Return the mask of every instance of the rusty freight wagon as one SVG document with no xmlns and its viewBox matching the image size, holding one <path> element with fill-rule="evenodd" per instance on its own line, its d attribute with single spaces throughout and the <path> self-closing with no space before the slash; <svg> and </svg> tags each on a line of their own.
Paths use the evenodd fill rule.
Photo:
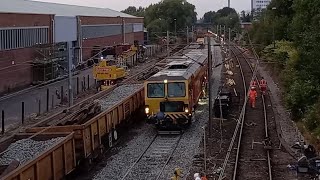
<svg viewBox="0 0 320 180">
<path fill-rule="evenodd" d="M 92 159 L 96 158 L 103 150 L 105 142 L 111 144 L 113 140 L 117 139 L 116 131 L 119 126 L 127 123 L 127 120 L 131 115 L 144 106 L 144 90 L 142 84 L 133 84 L 129 85 L 123 85 L 116 88 L 106 97 L 95 101 L 101 109 L 99 114 L 95 115 L 88 120 L 84 121 L 78 118 L 72 119 L 47 127 L 48 123 L 40 126 L 27 129 L 26 132 L 38 132 L 44 130 L 51 132 L 75 132 L 76 155 L 77 163 L 78 164 L 82 162 L 91 163 Z"/>
<path fill-rule="evenodd" d="M 75 149 L 75 143 L 73 138 L 74 132 L 69 133 L 43 133 L 39 134 L 27 133 L 18 133 L 0 142 L 0 179 L 11 180 L 59 180 L 63 178 L 74 170 L 76 166 Z"/>
</svg>

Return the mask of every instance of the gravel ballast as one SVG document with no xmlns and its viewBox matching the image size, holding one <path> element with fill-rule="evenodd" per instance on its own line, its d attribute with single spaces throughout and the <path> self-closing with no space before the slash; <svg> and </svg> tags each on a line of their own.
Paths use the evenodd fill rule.
<svg viewBox="0 0 320 180">
<path fill-rule="evenodd" d="M 30 139 L 22 139 L 15 142 L 11 144 L 10 145 L 3 153 L 1 153 L 0 161 L 0 165 L 8 165 L 14 160 L 20 161 L 20 165 L 25 163 L 41 153 L 49 148 L 54 144 L 62 140 L 64 138 L 62 137 L 58 137 L 49 140 L 43 141 L 37 141 Z"/>
<path fill-rule="evenodd" d="M 195 155 L 200 154 L 201 154 L 199 146 L 201 146 L 200 142 L 203 138 L 203 131 L 204 130 L 201 128 L 205 126 L 208 119 L 209 112 L 208 111 L 208 105 L 206 104 L 204 105 L 200 105 L 196 111 L 195 117 L 195 121 L 190 128 L 186 130 L 184 134 L 183 134 L 178 146 L 173 155 L 170 161 L 162 173 L 162 175 L 160 179 L 170 179 L 174 174 L 174 172 L 175 168 L 179 168 L 182 170 L 183 174 L 183 178 L 185 178 L 190 174 L 190 170 L 192 167 L 193 159 Z"/>
<path fill-rule="evenodd" d="M 143 87 L 143 84 L 130 84 L 128 85 L 122 85 L 114 89 L 110 94 L 110 95 L 105 98 L 98 100 L 99 104 L 101 105 L 102 111 L 103 111 L 107 110 L 123 100 L 134 94 L 138 91 Z"/>
<path fill-rule="evenodd" d="M 118 148 L 114 148 L 113 151 L 117 151 L 117 153 L 107 160 L 105 167 L 104 167 L 97 173 L 95 175 L 93 179 L 96 180 L 101 180 L 114 179 L 112 180 L 120 179 L 124 176 L 127 171 L 130 167 L 138 158 L 148 145 L 149 145 L 156 134 L 156 132 L 153 127 L 153 126 L 145 124 L 141 128 L 133 129 L 132 129 L 130 133 L 135 134 L 137 135 L 124 146 Z"/>
</svg>

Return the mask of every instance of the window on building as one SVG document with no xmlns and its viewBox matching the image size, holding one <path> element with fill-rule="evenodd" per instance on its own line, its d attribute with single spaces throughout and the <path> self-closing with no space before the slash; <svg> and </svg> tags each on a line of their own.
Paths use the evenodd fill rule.
<svg viewBox="0 0 320 180">
<path fill-rule="evenodd" d="M 29 28 L 14 28 L 10 29 L 6 28 L 0 29 L 0 50 L 7 50 L 11 49 L 24 48 L 33 46 L 37 44 L 47 44 L 48 42 L 48 34 L 49 28 L 47 27 L 33 27 Z"/>
</svg>

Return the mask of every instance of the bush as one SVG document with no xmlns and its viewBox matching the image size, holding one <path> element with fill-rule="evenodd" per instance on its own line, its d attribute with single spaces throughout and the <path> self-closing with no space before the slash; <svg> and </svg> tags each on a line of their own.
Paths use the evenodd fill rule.
<svg viewBox="0 0 320 180">
<path fill-rule="evenodd" d="M 320 135 L 320 98 L 317 103 L 312 106 L 307 113 L 304 119 L 305 126 L 306 126 L 308 130 L 312 131 L 314 133 L 318 136 Z"/>
</svg>

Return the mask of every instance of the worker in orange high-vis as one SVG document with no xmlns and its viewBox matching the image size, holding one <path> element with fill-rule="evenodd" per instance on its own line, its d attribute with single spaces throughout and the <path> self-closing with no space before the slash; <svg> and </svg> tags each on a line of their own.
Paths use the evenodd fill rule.
<svg viewBox="0 0 320 180">
<path fill-rule="evenodd" d="M 263 95 L 265 95 L 267 87 L 267 82 L 262 76 L 262 79 L 260 81 L 260 89 Z"/>
<path fill-rule="evenodd" d="M 250 104 L 252 108 L 255 108 L 256 101 L 257 95 L 256 88 L 255 87 L 251 87 L 249 94 L 249 96 Z"/>
</svg>

